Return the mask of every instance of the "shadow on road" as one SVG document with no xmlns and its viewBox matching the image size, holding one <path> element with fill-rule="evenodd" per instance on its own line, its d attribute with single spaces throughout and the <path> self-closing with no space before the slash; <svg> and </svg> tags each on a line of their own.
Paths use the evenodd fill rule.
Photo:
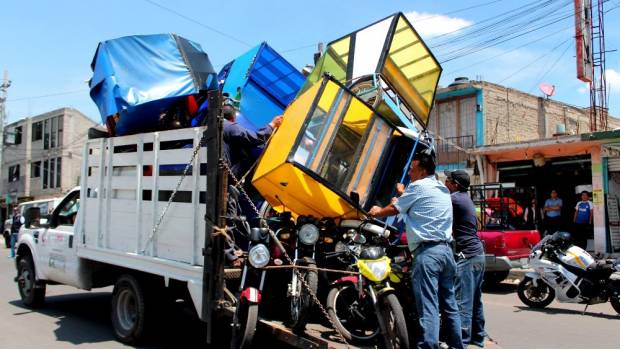
<svg viewBox="0 0 620 350">
<path fill-rule="evenodd" d="M 482 290 L 485 293 L 503 295 L 511 294 L 512 293 L 516 293 L 517 287 L 517 285 L 508 283 L 498 283 L 494 284 L 483 284 Z"/>
<path fill-rule="evenodd" d="M 532 308 L 525 306 L 514 306 L 519 310 L 515 310 L 515 312 L 530 312 L 543 313 L 551 315 L 557 314 L 572 315 L 580 315 L 587 316 L 604 319 L 616 320 L 620 320 L 620 316 L 600 313 L 588 312 L 583 313 L 583 311 L 567 309 L 548 307 L 540 309 Z"/>
<path fill-rule="evenodd" d="M 57 319 L 55 334 L 58 341 L 67 342 L 74 345 L 89 344 L 94 344 L 112 341 L 116 341 L 110 318 L 111 293 L 89 292 L 83 293 L 53 296 L 46 297 L 44 305 L 37 309 L 27 309 L 20 300 L 14 300 L 9 303 L 23 310 L 12 315 L 16 317 L 31 313 L 40 313 Z M 161 309 L 167 310 L 165 315 L 161 315 L 164 322 L 147 340 L 136 345 L 142 348 L 205 348 L 206 344 L 206 327 L 195 315 L 187 311 L 187 306 L 178 305 L 179 307 Z M 217 326 L 213 336 L 217 340 L 221 340 L 222 330 L 218 327 L 229 322 L 214 322 Z M 228 341 L 221 343 L 216 341 L 215 347 L 228 347 Z"/>
</svg>

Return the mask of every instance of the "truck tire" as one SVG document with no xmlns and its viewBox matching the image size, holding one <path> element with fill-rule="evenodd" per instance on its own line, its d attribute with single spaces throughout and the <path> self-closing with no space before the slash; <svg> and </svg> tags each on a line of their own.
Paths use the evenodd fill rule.
<svg viewBox="0 0 620 350">
<path fill-rule="evenodd" d="M 46 290 L 46 285 L 37 281 L 34 265 L 31 255 L 26 255 L 18 261 L 18 275 L 17 279 L 20 296 L 22 301 L 27 307 L 34 308 L 41 306 L 44 302 Z"/>
<path fill-rule="evenodd" d="M 115 334 L 121 342 L 130 344 L 144 339 L 147 334 L 151 324 L 154 320 L 148 318 L 154 316 L 155 306 L 148 302 L 148 299 L 145 293 L 146 286 L 144 282 L 129 274 L 126 274 L 119 277 L 114 286 L 111 309 L 111 318 Z M 151 290 L 150 293 L 157 293 L 157 291 Z"/>
</svg>

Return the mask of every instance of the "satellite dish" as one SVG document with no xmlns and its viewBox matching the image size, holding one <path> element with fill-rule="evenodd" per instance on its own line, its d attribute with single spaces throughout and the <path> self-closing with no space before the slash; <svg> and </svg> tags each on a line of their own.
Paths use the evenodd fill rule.
<svg viewBox="0 0 620 350">
<path fill-rule="evenodd" d="M 556 86 L 545 83 L 541 83 L 539 86 L 539 88 L 546 97 L 548 98 L 554 94 L 555 90 L 555 87 Z"/>
</svg>

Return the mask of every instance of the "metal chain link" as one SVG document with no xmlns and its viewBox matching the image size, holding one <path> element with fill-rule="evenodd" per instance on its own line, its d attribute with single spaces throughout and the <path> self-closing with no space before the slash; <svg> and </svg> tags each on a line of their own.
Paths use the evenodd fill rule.
<svg viewBox="0 0 620 350">
<path fill-rule="evenodd" d="M 349 348 L 350 346 L 346 339 L 329 315 L 324 306 L 323 306 L 314 292 L 303 277 L 298 269 L 293 268 L 293 270 L 299 280 L 307 290 L 313 301 L 319 308 L 325 317 L 330 323 L 333 328 L 337 333 L 342 342 Z M 256 215 L 260 217 L 260 213 L 247 193 L 243 188 L 242 183 L 238 180 L 232 172 L 227 161 L 223 162 L 223 163 L 235 183 L 235 187 L 238 188 L 245 198 L 250 204 Z M 295 265 L 294 263 L 275 234 L 270 228 L 269 232 L 271 237 L 279 247 L 287 261 L 291 265 Z"/>
<path fill-rule="evenodd" d="M 149 245 L 152 241 L 160 226 L 166 213 L 174 199 L 182 183 L 193 163 L 198 153 L 204 142 L 203 139 L 205 138 L 201 138 L 196 147 L 194 148 L 192 156 L 190 160 L 187 164 L 175 188 L 162 212 L 159 217 L 157 223 L 153 227 L 152 231 L 148 238 L 144 244 L 144 248 L 140 251 L 143 255 L 145 253 Z M 193 171 L 197 171 L 194 168 Z"/>
</svg>

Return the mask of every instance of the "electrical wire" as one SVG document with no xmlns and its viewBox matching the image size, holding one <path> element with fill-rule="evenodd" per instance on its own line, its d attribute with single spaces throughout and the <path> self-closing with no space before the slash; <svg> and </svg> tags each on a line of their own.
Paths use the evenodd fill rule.
<svg viewBox="0 0 620 350">
<path fill-rule="evenodd" d="M 573 38 L 568 38 L 552 48 L 552 49 L 538 56 L 533 60 L 528 62 L 524 65 L 512 73 L 497 82 L 497 84 L 501 84 L 506 81 L 510 79 L 519 73 L 528 68 L 531 68 L 534 63 L 539 61 L 546 56 L 550 54 L 557 49 L 567 43 L 569 43 L 568 47 L 570 47 L 570 42 Z"/>
<path fill-rule="evenodd" d="M 572 42 L 569 43 L 569 44 L 551 66 L 538 80 L 533 86 L 533 87 L 528 90 L 527 89 L 528 93 L 532 93 L 532 92 L 544 79 L 549 73 L 553 71 L 553 70 L 559 62 L 564 56 L 568 50 L 568 49 L 572 47 Z"/>
<path fill-rule="evenodd" d="M 234 36 L 217 29 L 211 26 L 205 24 L 197 20 L 180 13 L 168 7 L 162 5 L 152 0 L 143 0 L 152 5 L 169 12 L 174 14 L 188 21 L 198 25 L 213 32 L 221 35 L 227 38 L 244 45 L 250 47 L 254 46 Z"/>
</svg>

